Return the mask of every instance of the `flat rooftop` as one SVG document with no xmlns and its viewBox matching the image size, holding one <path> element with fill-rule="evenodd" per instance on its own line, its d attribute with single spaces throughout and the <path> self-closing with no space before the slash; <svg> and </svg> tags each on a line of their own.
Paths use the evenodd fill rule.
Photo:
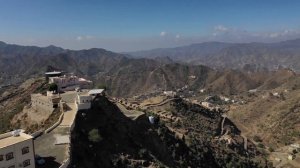
<svg viewBox="0 0 300 168">
<path fill-rule="evenodd" d="M 21 132 L 20 134 L 19 132 L 19 136 L 13 136 L 13 134 L 12 133 L 8 133 L 2 134 L 0 136 L 0 149 L 3 148 L 19 143 L 23 141 L 28 140 L 33 138 L 32 136 Z"/>
<path fill-rule="evenodd" d="M 92 89 L 87 93 L 90 94 L 100 94 L 105 90 L 103 89 Z"/>
<path fill-rule="evenodd" d="M 53 72 L 46 72 L 45 75 L 58 75 L 62 73 L 63 72 L 55 71 Z"/>
<path fill-rule="evenodd" d="M 83 96 L 89 96 L 89 92 L 85 90 L 84 91 L 78 92 L 77 91 L 78 95 Z"/>
</svg>

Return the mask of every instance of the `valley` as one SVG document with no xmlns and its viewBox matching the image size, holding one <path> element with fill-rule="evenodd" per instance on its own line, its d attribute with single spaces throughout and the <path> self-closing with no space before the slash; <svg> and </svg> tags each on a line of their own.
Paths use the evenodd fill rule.
<svg viewBox="0 0 300 168">
<path fill-rule="evenodd" d="M 1 133 L 22 128 L 28 133 L 32 133 L 46 129 L 57 122 L 60 117 L 60 113 L 40 115 L 44 112 L 30 110 L 32 105 L 27 96 L 36 93 L 45 94 L 50 85 L 45 79 L 45 71 L 60 71 L 68 75 L 77 75 L 93 81 L 89 89 L 105 89 L 105 96 L 97 97 L 89 110 L 79 110 L 74 121 L 76 127 L 70 132 L 71 138 L 70 142 L 72 159 L 69 164 L 78 166 L 88 165 L 93 168 L 103 164 L 107 167 L 118 167 L 128 165 L 134 166 L 155 167 L 163 166 L 170 167 L 193 166 L 202 167 L 225 167 L 240 166 L 249 167 L 299 165 L 297 161 L 299 156 L 288 150 L 291 144 L 298 144 L 300 133 L 298 116 L 299 108 L 299 83 L 300 77 L 297 71 L 288 68 L 280 67 L 274 70 L 245 68 L 235 69 L 228 68 L 217 69 L 202 65 L 186 64 L 158 59 L 144 58 L 131 58 L 130 56 L 111 52 L 101 49 L 95 49 L 75 51 L 61 49 L 51 46 L 55 51 L 50 52 L 48 47 L 38 49 L 39 52 L 21 56 L 22 61 L 17 60 L 12 63 L 10 59 L 15 60 L 14 52 L 0 54 L 0 59 L 8 61 L 2 67 L 1 71 L 8 71 L 9 75 L 2 73 L 1 79 L 5 81 L 2 85 L 0 92 L 1 96 Z M 97 129 L 101 135 L 101 141 L 96 143 L 84 138 L 93 129 Z M 41 142 L 37 141 L 37 147 L 43 157 L 54 157 L 55 152 L 50 156 L 46 150 L 41 148 L 43 137 Z M 34 64 L 29 68 L 23 65 L 32 64 L 28 58 L 40 60 L 39 64 Z M 62 159 L 50 163 L 57 166 L 64 160 Z M 90 144 L 85 148 L 75 148 L 81 144 Z M 6 47 L 24 48 L 22 46 L 13 46 L 7 45 Z M 55 137 L 61 133 L 54 130 Z M 289 161 L 289 155 L 296 158 Z M 41 53 L 50 55 L 41 57 Z M 166 154 L 172 152 L 172 157 Z M 66 101 L 73 101 L 67 97 Z M 99 156 L 104 159 L 98 161 Z M 148 135 L 154 138 L 147 139 Z M 20 71 L 25 72 L 19 76 Z M 99 149 L 100 153 L 95 151 Z"/>
</svg>

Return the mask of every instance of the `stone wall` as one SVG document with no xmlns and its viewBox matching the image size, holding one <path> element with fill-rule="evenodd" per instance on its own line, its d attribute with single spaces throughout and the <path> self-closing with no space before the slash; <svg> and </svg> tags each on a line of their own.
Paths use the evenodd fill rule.
<svg viewBox="0 0 300 168">
<path fill-rule="evenodd" d="M 41 94 L 32 94 L 31 97 L 31 105 L 34 110 L 48 113 L 52 113 L 54 110 L 56 108 L 60 106 L 60 97 L 58 96 L 45 96 Z"/>
<path fill-rule="evenodd" d="M 50 98 L 46 96 L 44 96 L 40 94 L 32 94 L 31 97 L 31 104 L 33 109 L 39 111 L 44 111 L 48 113 L 52 113 L 53 112 L 55 108 L 54 109 L 53 104 L 51 98 Z"/>
</svg>

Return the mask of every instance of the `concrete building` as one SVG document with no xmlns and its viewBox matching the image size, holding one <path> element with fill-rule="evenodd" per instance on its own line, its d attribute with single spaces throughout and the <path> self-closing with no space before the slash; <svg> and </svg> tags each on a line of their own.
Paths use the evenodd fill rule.
<svg viewBox="0 0 300 168">
<path fill-rule="evenodd" d="M 297 157 L 293 154 L 289 154 L 288 156 L 288 160 L 293 160 Z"/>
<path fill-rule="evenodd" d="M 251 93 L 256 93 L 257 91 L 257 89 L 252 89 L 247 92 Z"/>
<path fill-rule="evenodd" d="M 88 92 L 78 92 L 76 98 L 75 103 L 78 110 L 89 109 L 91 106 L 92 96 L 90 96 Z"/>
<path fill-rule="evenodd" d="M 57 95 L 51 95 L 45 96 L 41 94 L 31 94 L 31 101 L 32 105 L 31 105 L 33 109 L 39 111 L 43 111 L 51 113 L 53 112 L 55 108 L 59 107 L 60 100 L 61 98 Z"/>
<path fill-rule="evenodd" d="M 58 87 L 58 91 L 68 91 L 75 90 L 77 88 L 84 89 L 88 89 L 92 87 L 92 81 L 87 80 L 83 78 L 79 78 L 79 77 L 73 75 L 69 76 L 63 75 L 65 76 L 57 77 L 49 77 L 49 83 L 55 83 Z"/>
<path fill-rule="evenodd" d="M 220 96 L 221 100 L 226 101 L 224 102 L 229 102 L 230 100 L 230 99 L 224 96 Z"/>
<path fill-rule="evenodd" d="M 201 105 L 207 108 L 212 108 L 214 106 L 210 103 L 205 101 L 200 103 L 202 104 Z"/>
<path fill-rule="evenodd" d="M 296 143 L 292 144 L 290 146 L 296 149 L 299 148 L 300 148 L 300 144 Z"/>
<path fill-rule="evenodd" d="M 173 97 L 177 95 L 177 93 L 173 91 L 165 91 L 162 93 L 166 96 Z"/>
<path fill-rule="evenodd" d="M 27 134 L 25 134 L 23 130 L 17 130 L 15 131 L 3 134 L 0 135 L 0 167 L 7 168 L 15 168 L 22 167 L 31 168 L 35 168 L 35 160 L 34 158 L 35 154 L 33 141 L 33 137 Z"/>
<path fill-rule="evenodd" d="M 50 77 L 58 77 L 62 75 L 62 72 L 58 71 L 53 71 L 49 72 L 46 72 L 45 74 L 46 80 L 49 80 Z"/>
<path fill-rule="evenodd" d="M 89 91 L 88 94 L 92 96 L 101 95 L 105 94 L 104 93 L 104 89 L 93 89 Z"/>
<path fill-rule="evenodd" d="M 200 93 L 204 93 L 205 91 L 205 89 L 200 89 Z"/>
</svg>

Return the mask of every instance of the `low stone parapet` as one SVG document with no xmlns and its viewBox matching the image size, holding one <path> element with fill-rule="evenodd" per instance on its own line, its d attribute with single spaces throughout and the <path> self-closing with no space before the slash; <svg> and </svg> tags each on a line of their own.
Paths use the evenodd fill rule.
<svg viewBox="0 0 300 168">
<path fill-rule="evenodd" d="M 43 132 L 48 133 L 50 132 L 54 129 L 59 125 L 61 124 L 59 123 L 61 123 L 63 119 L 64 114 L 63 112 L 60 116 L 58 121 L 50 127 Z"/>
</svg>

